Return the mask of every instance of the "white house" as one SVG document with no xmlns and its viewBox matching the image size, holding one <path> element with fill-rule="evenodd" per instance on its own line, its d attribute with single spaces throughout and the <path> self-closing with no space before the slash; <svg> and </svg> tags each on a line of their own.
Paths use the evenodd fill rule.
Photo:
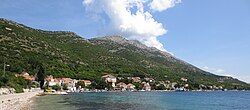
<svg viewBox="0 0 250 110">
<path fill-rule="evenodd" d="M 112 75 L 108 74 L 101 77 L 105 80 L 106 83 L 111 83 L 113 88 L 114 86 L 115 88 L 115 84 L 117 81 L 116 77 Z"/>
</svg>

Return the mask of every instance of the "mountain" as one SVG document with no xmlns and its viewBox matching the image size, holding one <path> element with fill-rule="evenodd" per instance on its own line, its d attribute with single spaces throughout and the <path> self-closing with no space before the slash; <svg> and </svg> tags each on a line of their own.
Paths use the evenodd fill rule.
<svg viewBox="0 0 250 110">
<path fill-rule="evenodd" d="M 37 71 L 34 65 L 38 62 L 42 63 L 46 69 L 46 73 L 58 77 L 68 77 L 80 79 L 86 79 L 95 80 L 103 75 L 103 73 L 109 73 L 121 77 L 135 76 L 144 77 L 151 77 L 158 81 L 164 81 L 168 80 L 172 82 L 177 82 L 181 83 L 181 78 L 188 78 L 188 84 L 193 88 L 197 88 L 201 85 L 212 85 L 221 86 L 225 88 L 232 89 L 236 88 L 239 89 L 250 89 L 250 85 L 231 77 L 219 76 L 202 70 L 192 65 L 177 58 L 166 52 L 161 51 L 155 48 L 147 46 L 135 40 L 128 40 L 120 36 L 108 36 L 99 38 L 85 39 L 72 32 L 58 31 L 47 31 L 36 29 L 34 29 L 18 23 L 4 19 L 0 19 L 0 66 L 3 67 L 4 60 L 11 65 L 7 70 L 12 73 L 19 73 L 23 71 L 27 71 L 34 75 Z"/>
</svg>

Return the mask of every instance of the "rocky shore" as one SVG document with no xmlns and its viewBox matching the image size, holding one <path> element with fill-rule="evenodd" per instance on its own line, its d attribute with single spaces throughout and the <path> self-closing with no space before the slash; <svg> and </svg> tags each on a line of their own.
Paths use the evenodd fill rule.
<svg viewBox="0 0 250 110">
<path fill-rule="evenodd" d="M 2 95 L 0 95 L 0 110 L 30 110 L 31 98 L 35 97 L 37 95 L 43 91 L 36 91 L 34 92 L 18 93 L 14 94 Z"/>
</svg>

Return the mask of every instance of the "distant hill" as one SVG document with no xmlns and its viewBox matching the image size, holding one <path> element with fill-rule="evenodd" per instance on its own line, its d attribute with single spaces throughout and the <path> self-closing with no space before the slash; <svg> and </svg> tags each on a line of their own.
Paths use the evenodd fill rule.
<svg viewBox="0 0 250 110">
<path fill-rule="evenodd" d="M 37 29 L 33 29 L 24 25 L 20 24 L 4 19 L 0 19 L 0 66 L 3 67 L 4 58 L 6 58 L 7 63 L 11 65 L 7 70 L 13 73 L 19 73 L 23 71 L 27 71 L 32 74 L 36 74 L 36 70 L 33 66 L 35 62 L 39 62 L 44 65 L 47 73 L 59 77 L 67 77 L 94 80 L 101 77 L 105 73 L 110 73 L 117 76 L 124 77 L 132 76 L 151 77 L 159 81 L 164 80 L 162 81 L 168 80 L 172 82 L 180 82 L 181 77 L 187 78 L 190 86 L 196 88 L 200 85 L 215 85 L 230 89 L 250 89 L 249 84 L 230 77 L 220 76 L 204 71 L 188 63 L 176 58 L 167 52 L 164 52 L 152 47 L 148 47 L 138 41 L 128 40 L 120 36 L 111 36 L 89 39 L 85 39 L 72 32 L 56 31 L 45 31 Z M 0 68 L 2 72 L 4 68 Z"/>
</svg>

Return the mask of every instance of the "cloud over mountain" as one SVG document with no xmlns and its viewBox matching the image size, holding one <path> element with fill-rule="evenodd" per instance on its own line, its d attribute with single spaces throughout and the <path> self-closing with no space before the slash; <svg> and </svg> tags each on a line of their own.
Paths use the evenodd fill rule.
<svg viewBox="0 0 250 110">
<path fill-rule="evenodd" d="M 98 20 L 105 20 L 107 27 L 105 27 L 105 31 L 109 34 L 120 35 L 127 37 L 129 39 L 134 39 L 139 41 L 150 47 L 155 47 L 160 50 L 165 51 L 166 51 L 163 46 L 163 44 L 158 41 L 157 37 L 164 35 L 167 31 L 160 22 L 157 21 L 153 18 L 152 11 L 162 11 L 172 7 L 177 3 L 180 3 L 180 0 L 83 0 L 83 4 L 85 8 L 85 10 L 91 14 L 92 18 Z"/>
</svg>

